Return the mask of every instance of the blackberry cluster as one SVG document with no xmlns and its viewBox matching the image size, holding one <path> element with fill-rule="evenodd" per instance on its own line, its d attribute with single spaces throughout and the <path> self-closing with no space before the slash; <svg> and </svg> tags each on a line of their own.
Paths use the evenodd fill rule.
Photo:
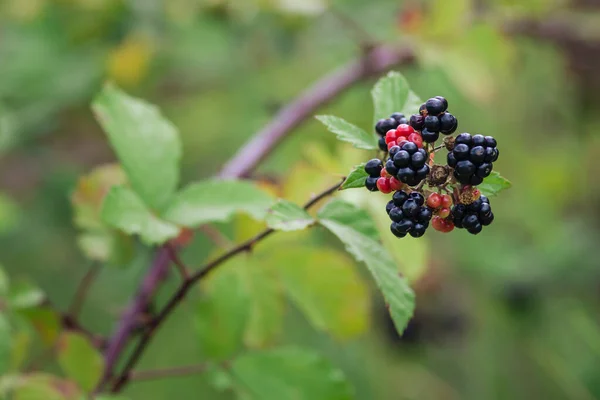
<svg viewBox="0 0 600 400">
<path fill-rule="evenodd" d="M 467 133 L 462 133 L 456 137 L 452 151 L 448 153 L 447 160 L 448 165 L 454 169 L 454 176 L 458 182 L 465 184 L 478 185 L 482 183 L 484 178 L 490 175 L 493 168 L 493 163 L 498 159 L 499 153 L 496 140 L 492 136 L 474 135 Z"/>
<path fill-rule="evenodd" d="M 481 232 L 483 227 L 491 224 L 494 219 L 494 215 L 487 197 L 482 195 L 472 203 L 467 205 L 463 204 L 457 204 L 452 208 L 451 213 L 454 225 L 458 228 L 465 229 L 470 233 L 475 235 Z"/>
<path fill-rule="evenodd" d="M 392 222 L 390 228 L 392 233 L 398 238 L 402 238 L 409 234 L 415 238 L 423 236 L 429 226 L 429 222 L 433 215 L 432 210 L 425 205 L 425 200 L 422 194 L 415 191 L 408 193 L 404 191 L 395 191 L 393 198 L 386 206 L 386 210 Z"/>
<path fill-rule="evenodd" d="M 427 152 L 412 142 L 407 142 L 400 146 L 395 146 L 390 149 L 389 153 L 390 157 L 386 162 L 386 170 L 391 174 L 396 176 L 398 180 L 410 186 L 416 186 L 427 177 L 430 171 L 430 167 L 427 163 L 429 156 Z"/>
<path fill-rule="evenodd" d="M 387 151 L 388 147 L 385 138 L 386 134 L 388 131 L 397 129 L 399 125 L 404 124 L 408 124 L 409 122 L 405 115 L 401 113 L 396 112 L 391 115 L 390 118 L 380 120 L 376 123 L 375 128 L 376 133 L 381 137 L 378 142 L 379 148 L 383 151 Z"/>
<path fill-rule="evenodd" d="M 448 102 L 444 97 L 436 96 L 420 106 L 419 113 L 411 116 L 409 122 L 414 129 L 421 132 L 422 140 L 427 143 L 433 143 L 438 140 L 440 133 L 447 135 L 454 133 L 458 126 L 458 122 L 455 116 L 448 112 Z"/>
<path fill-rule="evenodd" d="M 450 135 L 457 131 L 458 121 L 448 110 L 448 103 L 445 98 L 438 96 L 430 99 L 419 107 L 419 112 L 408 119 L 401 113 L 393 113 L 390 118 L 379 120 L 374 128 L 380 137 L 378 146 L 388 154 L 383 160 L 373 159 L 366 163 L 364 169 L 368 176 L 364 183 L 369 191 L 379 191 L 385 194 L 394 193 L 392 199 L 386 204 L 386 211 L 392 221 L 390 229 L 395 236 L 401 238 L 406 236 L 419 237 L 424 235 L 430 224 L 437 230 L 444 233 L 451 232 L 455 227 L 464 229 L 473 234 L 477 234 L 494 220 L 489 201 L 477 188 L 490 173 L 499 154 L 496 141 L 493 137 L 463 133 L 445 138 L 443 146 L 435 147 L 434 143 L 439 139 L 440 134 Z M 449 151 L 446 165 L 435 164 L 433 154 L 445 147 Z"/>
</svg>

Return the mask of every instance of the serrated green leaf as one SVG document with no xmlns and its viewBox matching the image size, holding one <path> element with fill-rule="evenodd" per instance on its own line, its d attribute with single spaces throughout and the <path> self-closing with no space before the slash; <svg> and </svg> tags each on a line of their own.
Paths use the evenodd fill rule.
<svg viewBox="0 0 600 400">
<path fill-rule="evenodd" d="M 76 400 L 80 399 L 81 393 L 74 382 L 68 381 L 52 375 L 41 373 L 35 373 L 21 377 L 14 385 L 15 387 L 12 400 Z"/>
<path fill-rule="evenodd" d="M 74 380 L 82 389 L 89 392 L 94 389 L 99 380 L 102 375 L 104 367 L 104 360 L 101 354 L 92 345 L 87 338 L 80 334 L 72 332 L 64 332 L 59 339 L 57 347 L 57 360 L 59 365 L 67 377 Z"/>
<path fill-rule="evenodd" d="M 10 369 L 11 363 L 12 333 L 12 330 L 7 319 L 5 314 L 0 313 L 0 376 L 6 373 Z"/>
<path fill-rule="evenodd" d="M 374 106 L 374 121 L 376 122 L 380 119 L 389 118 L 392 113 L 399 112 L 405 114 L 407 118 L 411 115 L 417 113 L 422 101 L 415 93 L 411 91 L 407 81 L 402 74 L 392 71 L 378 81 L 375 85 L 371 92 Z"/>
<path fill-rule="evenodd" d="M 262 400 L 280 400 L 284 399 L 305 400 L 347 400 L 353 398 L 353 391 L 342 371 L 334 367 L 326 360 L 312 351 L 293 347 L 286 347 L 267 351 L 244 354 L 239 357 L 232 363 L 231 370 L 232 375 L 239 385 L 247 389 L 251 399 Z"/>
<path fill-rule="evenodd" d="M 500 192 L 511 187 L 512 185 L 510 181 L 503 177 L 497 172 L 493 171 L 489 176 L 485 178 L 481 184 L 477 186 L 483 195 L 490 197 L 495 196 Z"/>
<path fill-rule="evenodd" d="M 374 241 L 379 241 L 379 234 L 376 226 L 374 222 L 366 211 L 355 206 L 345 201 L 334 199 L 323 206 L 318 214 L 318 218 L 323 218 L 324 216 L 328 219 L 342 225 L 347 226 L 367 237 L 368 237 Z"/>
<path fill-rule="evenodd" d="M 119 186 L 115 186 L 110 191 L 104 200 L 101 214 L 104 222 L 110 226 L 121 230 L 129 234 L 135 234 L 139 235 L 143 242 L 149 245 L 161 244 L 172 238 L 176 237 L 179 233 L 180 229 L 172 223 L 162 220 L 152 214 L 136 193 L 127 188 Z"/>
<path fill-rule="evenodd" d="M 332 232 L 345 244 L 347 249 L 356 259 L 365 263 L 386 300 L 391 315 L 398 332 L 403 332 L 414 311 L 415 304 L 414 293 L 404 278 L 400 276 L 392 258 L 382 245 L 371 237 L 365 235 L 355 226 L 373 225 L 370 216 L 359 209 L 348 203 L 336 199 L 329 203 L 319 211 L 318 215 L 320 223 Z M 355 221 L 360 218 L 370 222 Z"/>
<path fill-rule="evenodd" d="M 333 133 L 335 133 L 338 139 L 350 143 L 356 147 L 361 149 L 372 150 L 378 149 L 376 137 L 366 132 L 362 129 L 338 117 L 327 115 L 323 115 L 315 117 Z"/>
<path fill-rule="evenodd" d="M 9 290 L 8 303 L 12 309 L 17 310 L 31 308 L 41 305 L 45 298 L 44 292 L 38 287 L 27 281 L 16 281 L 18 282 L 13 282 Z"/>
<path fill-rule="evenodd" d="M 168 120 L 164 118 L 156 107 L 136 98 L 131 97 L 112 84 L 107 84 L 93 102 L 93 109 L 124 169 L 134 190 L 145 203 L 152 208 L 159 210 L 166 206 L 178 185 L 179 179 L 179 163 L 181 156 L 181 145 L 178 131 Z"/>
<path fill-rule="evenodd" d="M 243 341 L 244 331 L 249 315 L 249 296 L 243 278 L 236 268 L 244 267 L 245 259 L 237 259 L 227 263 L 211 273 L 209 277 L 202 283 L 203 296 L 198 305 L 195 317 L 195 324 L 201 349 L 204 356 L 213 360 L 224 360 L 235 354 L 241 347 Z"/>
<path fill-rule="evenodd" d="M 301 247 L 282 249 L 272 255 L 273 261 L 282 280 L 285 291 L 295 305 L 300 309 L 315 328 L 329 332 L 335 337 L 341 339 L 346 339 L 354 337 L 364 332 L 368 326 L 370 309 L 370 300 L 367 286 L 356 271 L 352 261 L 342 254 L 331 250 Z"/>
<path fill-rule="evenodd" d="M 278 230 L 287 231 L 302 230 L 309 226 L 315 222 L 314 218 L 307 213 L 303 208 L 293 203 L 286 200 L 281 199 L 268 210 L 266 218 L 267 225 L 271 228 Z"/>
<path fill-rule="evenodd" d="M 193 228 L 207 222 L 228 220 L 235 212 L 243 212 L 251 215 L 256 219 L 262 220 L 265 216 L 268 209 L 273 203 L 272 197 L 252 183 L 245 181 L 230 180 L 224 181 L 211 180 L 191 184 L 177 194 L 165 213 L 164 218 L 180 225 Z"/>
<path fill-rule="evenodd" d="M 346 179 L 341 186 L 340 190 L 355 188 L 364 188 L 366 180 L 368 176 L 364 168 L 366 163 L 362 163 L 354 167 L 352 171 L 348 175 Z"/>
</svg>

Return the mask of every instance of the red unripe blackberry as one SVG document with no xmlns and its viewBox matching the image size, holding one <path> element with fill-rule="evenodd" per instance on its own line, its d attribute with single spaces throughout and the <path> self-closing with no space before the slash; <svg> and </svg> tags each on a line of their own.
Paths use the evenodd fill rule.
<svg viewBox="0 0 600 400">
<path fill-rule="evenodd" d="M 442 197 L 437 193 L 432 193 L 428 196 L 427 201 L 427 205 L 431 208 L 436 209 L 440 207 L 442 203 Z"/>
<path fill-rule="evenodd" d="M 390 179 L 380 177 L 377 181 L 377 188 L 383 193 L 388 194 L 386 193 L 391 193 L 391 186 L 389 180 Z"/>
</svg>

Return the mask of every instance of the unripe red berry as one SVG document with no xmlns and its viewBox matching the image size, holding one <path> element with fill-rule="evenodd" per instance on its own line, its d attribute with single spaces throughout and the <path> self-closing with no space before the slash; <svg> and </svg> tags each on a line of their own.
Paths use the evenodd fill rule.
<svg viewBox="0 0 600 400">
<path fill-rule="evenodd" d="M 399 136 L 396 141 L 399 147 L 401 147 L 406 143 L 409 141 L 406 136 Z"/>
<path fill-rule="evenodd" d="M 386 134 L 385 139 L 386 143 L 389 143 L 393 141 L 396 141 L 397 136 L 396 134 L 396 130 L 389 130 Z"/>
<path fill-rule="evenodd" d="M 390 186 L 392 191 L 398 191 L 402 189 L 403 185 L 403 183 L 396 178 L 395 177 L 391 177 L 389 180 L 390 182 Z"/>
<path fill-rule="evenodd" d="M 410 125 L 404 124 L 400 124 L 397 128 L 396 130 L 397 136 L 409 136 L 410 134 L 415 132 L 415 131 Z"/>
<path fill-rule="evenodd" d="M 390 180 L 387 178 L 380 177 L 377 181 L 377 186 L 380 192 L 384 193 L 385 194 L 391 193 L 392 189 L 391 190 Z"/>
<path fill-rule="evenodd" d="M 435 209 L 439 208 L 442 202 L 442 197 L 437 193 L 432 193 L 428 196 L 427 200 L 427 204 L 430 208 Z"/>
<path fill-rule="evenodd" d="M 388 151 L 393 147 L 397 145 L 396 141 L 392 141 L 387 144 L 388 150 Z"/>
<path fill-rule="evenodd" d="M 445 224 L 443 219 L 437 216 L 434 216 L 431 223 L 432 227 L 436 230 L 442 232 L 444 232 L 445 228 Z"/>
<path fill-rule="evenodd" d="M 454 223 L 451 221 L 447 219 L 445 219 L 445 228 L 444 233 L 448 233 L 452 231 L 454 228 Z"/>
<path fill-rule="evenodd" d="M 438 216 L 442 218 L 447 218 L 450 214 L 450 208 L 447 208 L 443 207 L 442 209 L 441 207 L 437 213 Z"/>
<path fill-rule="evenodd" d="M 442 196 L 441 202 L 441 206 L 445 208 L 449 208 L 452 206 L 453 202 L 452 197 L 449 195 L 446 194 Z"/>
<path fill-rule="evenodd" d="M 380 173 L 380 177 L 387 178 L 390 176 L 387 172 L 388 171 L 384 168 L 383 167 Z"/>
<path fill-rule="evenodd" d="M 421 135 L 420 135 L 416 132 L 409 135 L 408 140 L 414 143 L 420 148 L 424 147 L 423 146 L 423 141 Z"/>
</svg>

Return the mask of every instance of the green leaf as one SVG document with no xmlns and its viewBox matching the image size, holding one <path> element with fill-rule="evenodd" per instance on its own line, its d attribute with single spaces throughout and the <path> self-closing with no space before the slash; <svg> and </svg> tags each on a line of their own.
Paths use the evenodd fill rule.
<svg viewBox="0 0 600 400">
<path fill-rule="evenodd" d="M 254 348 L 262 348 L 274 341 L 282 330 L 284 310 L 284 300 L 281 291 L 280 285 L 276 278 L 275 273 L 269 269 L 266 263 L 253 260 L 246 264 L 238 266 L 238 270 L 242 275 L 247 290 L 249 295 L 249 301 L 247 305 L 249 308 L 249 317 L 245 328 L 244 341 L 247 346 Z"/>
<path fill-rule="evenodd" d="M 251 182 L 231 180 L 225 181 L 211 180 L 191 184 L 177 194 L 165 213 L 164 218 L 180 225 L 193 228 L 207 222 L 228 220 L 235 212 L 244 212 L 260 220 L 264 218 L 268 209 L 273 203 L 272 197 Z"/>
<path fill-rule="evenodd" d="M 94 400 L 129 400 L 129 398 L 121 395 L 114 395 L 102 394 L 104 395 L 99 395 L 94 397 Z M 88 397 L 83 396 L 80 400 L 88 400 Z"/>
<path fill-rule="evenodd" d="M 293 347 L 286 347 L 267 351 L 245 354 L 239 357 L 232 363 L 231 370 L 232 375 L 239 385 L 246 388 L 252 399 L 261 400 L 280 400 L 284 399 L 305 400 L 347 400 L 353 397 L 353 391 L 342 371 L 334 367 L 326 360 L 314 352 Z"/>
<path fill-rule="evenodd" d="M 11 365 L 11 360 L 12 336 L 12 330 L 7 319 L 5 314 L 0 314 L 0 376 L 6 373 L 10 369 Z"/>
<path fill-rule="evenodd" d="M 266 218 L 267 225 L 271 228 L 278 230 L 287 231 L 301 230 L 306 228 L 315 222 L 314 218 L 307 213 L 303 208 L 291 202 L 281 199 L 269 209 Z"/>
<path fill-rule="evenodd" d="M 331 250 L 299 247 L 281 249 L 272 256 L 282 280 L 286 292 L 296 306 L 300 309 L 315 328 L 329 332 L 336 338 L 343 339 L 355 337 L 365 331 L 368 327 L 370 311 L 370 300 L 367 286 L 356 271 L 352 261 L 342 254 Z"/>
<path fill-rule="evenodd" d="M 47 346 L 53 345 L 56 341 L 61 328 L 59 317 L 55 311 L 48 308 L 37 307 L 35 308 L 27 308 L 19 310 L 19 314 L 23 316 L 33 327 L 40 337 L 43 344 Z"/>
<path fill-rule="evenodd" d="M 156 107 L 136 98 L 131 97 L 112 84 L 107 84 L 93 102 L 93 109 L 124 169 L 134 190 L 145 203 L 152 208 L 159 210 L 166 206 L 178 185 L 179 177 L 179 163 L 181 156 L 181 144 L 177 130 L 169 121 L 164 118 Z"/>
<path fill-rule="evenodd" d="M 315 117 L 333 133 L 335 133 L 338 139 L 350 143 L 354 146 L 361 149 L 373 150 L 378 149 L 376 137 L 366 132 L 360 128 L 338 117 L 325 115 Z"/>
<path fill-rule="evenodd" d="M 249 311 L 248 305 L 249 297 L 243 278 L 236 269 L 244 265 L 244 259 L 237 259 L 223 265 L 209 275 L 202 285 L 203 297 L 198 305 L 195 321 L 195 326 L 198 333 L 200 345 L 204 356 L 214 360 L 224 360 L 235 354 L 241 347 L 245 327 L 248 319 Z"/>
<path fill-rule="evenodd" d="M 379 241 L 379 234 L 376 226 L 374 222 L 366 211 L 355 206 L 347 202 L 338 199 L 334 199 L 323 206 L 318 215 L 319 218 L 324 218 L 349 227 L 361 234 L 375 241 Z"/>
<path fill-rule="evenodd" d="M 104 367 L 104 360 L 102 356 L 83 335 L 72 332 L 67 332 L 62 334 L 58 342 L 57 351 L 57 360 L 59 365 L 67 376 L 77 382 L 82 389 L 88 392 L 93 390 L 102 375 Z"/>
<path fill-rule="evenodd" d="M 32 308 L 41 305 L 45 298 L 44 292 L 38 287 L 27 281 L 18 281 L 12 283 L 9 292 L 9 297 L 8 302 L 11 308 L 17 310 Z"/>
<path fill-rule="evenodd" d="M 394 261 L 382 245 L 371 237 L 364 235 L 356 226 L 372 225 L 372 221 L 366 213 L 348 203 L 338 200 L 333 200 L 320 210 L 319 215 L 320 223 L 332 232 L 345 244 L 347 249 L 356 259 L 365 263 L 382 293 L 388 305 L 391 316 L 398 331 L 403 332 L 414 311 L 415 303 L 414 294 L 405 279 L 401 277 L 397 271 Z M 365 219 L 369 221 L 362 222 L 358 219 Z"/>
<path fill-rule="evenodd" d="M 178 227 L 153 215 L 136 193 L 129 189 L 121 186 L 115 186 L 110 191 L 106 197 L 102 209 L 102 218 L 105 223 L 113 227 L 121 230 L 129 234 L 139 234 L 143 242 L 149 245 L 161 244 L 172 238 L 176 237 L 180 231 Z"/>
<path fill-rule="evenodd" d="M 47 374 L 41 373 L 34 373 L 24 377 L 14 384 L 15 388 L 12 399 L 17 400 L 76 400 L 80 399 L 81 394 L 75 383 L 64 379 Z"/>
<path fill-rule="evenodd" d="M 371 92 L 374 106 L 374 119 L 376 123 L 380 119 L 389 118 L 392 113 L 399 112 L 405 114 L 407 118 L 411 115 L 417 113 L 422 102 L 416 94 L 411 91 L 407 81 L 400 73 L 392 71 L 378 81 Z"/>
<path fill-rule="evenodd" d="M 511 187 L 512 186 L 511 182 L 504 178 L 497 171 L 493 171 L 489 176 L 485 178 L 481 184 L 477 186 L 483 195 L 490 197 L 495 196 L 500 192 Z"/>
<path fill-rule="evenodd" d="M 366 180 L 368 176 L 364 168 L 366 163 L 362 163 L 354 167 L 343 183 L 340 189 L 341 190 L 349 189 L 354 188 L 364 188 Z"/>
</svg>

